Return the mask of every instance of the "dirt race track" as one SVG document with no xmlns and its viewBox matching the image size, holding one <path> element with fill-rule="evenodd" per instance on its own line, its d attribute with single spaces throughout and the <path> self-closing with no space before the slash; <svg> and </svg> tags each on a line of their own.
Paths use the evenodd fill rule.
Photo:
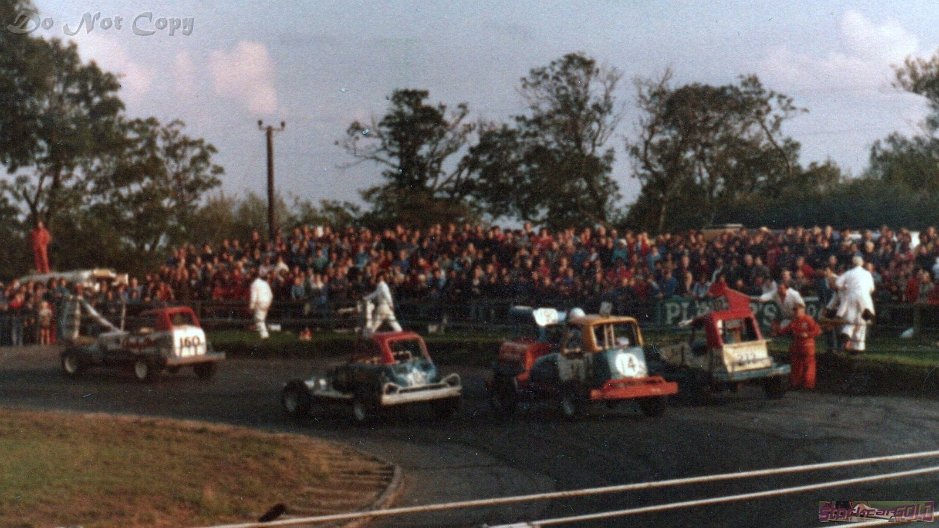
<svg viewBox="0 0 939 528">
<path fill-rule="evenodd" d="M 291 377 L 305 377 L 320 366 L 308 360 L 227 360 L 214 380 L 202 383 L 189 371 L 168 375 L 151 384 L 136 383 L 131 374 L 105 370 L 90 370 L 77 380 L 66 380 L 59 372 L 57 350 L 49 348 L 0 349 L 0 404 L 5 406 L 148 415 L 203 420 L 310 435 L 342 441 L 401 465 L 406 479 L 397 506 L 563 490 L 930 450 L 939 446 L 939 400 L 932 398 L 862 397 L 820 393 L 791 392 L 782 401 L 767 401 L 756 388 L 720 397 L 707 407 L 672 402 L 663 418 L 647 418 L 629 404 L 612 410 L 597 407 L 582 422 L 566 423 L 549 406 L 535 407 L 510 420 L 496 416 L 489 409 L 484 388 L 485 370 L 452 367 L 464 377 L 465 405 L 453 420 L 435 423 L 419 410 L 366 426 L 355 426 L 339 411 L 296 423 L 283 418 L 278 401 L 281 384 Z M 481 510 L 469 510 L 395 519 L 373 524 L 385 526 L 474 526 L 526 521 L 806 484 L 936 465 L 936 458 L 914 461 L 597 497 Z M 928 475 L 666 513 L 649 514 L 576 526 L 818 526 L 817 509 L 820 500 L 939 500 L 939 474 Z"/>
</svg>

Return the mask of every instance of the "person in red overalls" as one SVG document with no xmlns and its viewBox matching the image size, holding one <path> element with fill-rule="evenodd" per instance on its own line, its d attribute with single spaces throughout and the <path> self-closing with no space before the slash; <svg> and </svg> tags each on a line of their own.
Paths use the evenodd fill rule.
<svg viewBox="0 0 939 528">
<path fill-rule="evenodd" d="M 32 230 L 30 235 L 32 248 L 34 256 L 34 261 L 37 273 L 49 273 L 50 271 L 47 249 L 47 247 L 51 240 L 51 236 L 49 232 L 45 227 L 43 221 L 38 221 L 35 229 Z"/>
<path fill-rule="evenodd" d="M 796 304 L 793 309 L 794 314 L 790 324 L 780 329 L 779 334 L 791 334 L 790 353 L 791 370 L 789 380 L 790 388 L 797 388 L 814 389 L 816 376 L 815 339 L 821 333 L 821 329 L 812 317 L 807 314 L 804 304 Z"/>
</svg>

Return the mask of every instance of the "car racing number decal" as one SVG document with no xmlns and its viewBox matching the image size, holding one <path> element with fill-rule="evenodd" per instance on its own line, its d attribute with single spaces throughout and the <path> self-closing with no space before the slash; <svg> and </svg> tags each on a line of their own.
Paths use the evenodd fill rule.
<svg viewBox="0 0 939 528">
<path fill-rule="evenodd" d="M 626 377 L 639 377 L 645 375 L 645 369 L 642 361 L 639 360 L 635 354 L 628 352 L 624 352 L 616 355 L 615 362 L 617 370 Z"/>
<path fill-rule="evenodd" d="M 191 356 L 199 354 L 200 347 L 202 343 L 201 337 L 197 335 L 191 336 L 183 336 L 179 337 L 178 344 L 179 356 Z"/>
</svg>

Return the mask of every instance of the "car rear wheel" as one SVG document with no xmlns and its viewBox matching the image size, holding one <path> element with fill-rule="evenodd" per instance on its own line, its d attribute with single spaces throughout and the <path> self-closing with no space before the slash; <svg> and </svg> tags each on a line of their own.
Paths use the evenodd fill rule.
<svg viewBox="0 0 939 528">
<path fill-rule="evenodd" d="M 571 421 L 582 418 L 586 410 L 586 402 L 581 390 L 574 384 L 569 384 L 562 387 L 560 401 L 560 410 L 564 418 Z"/>
<path fill-rule="evenodd" d="M 312 407 L 312 397 L 305 384 L 301 381 L 292 381 L 286 385 L 282 392 L 281 401 L 282 407 L 286 414 L 293 418 L 301 418 L 309 415 Z"/>
<path fill-rule="evenodd" d="M 640 408 L 644 415 L 651 417 L 657 417 L 664 414 L 666 407 L 666 397 L 662 396 L 651 397 L 641 398 L 639 401 Z"/>
<path fill-rule="evenodd" d="M 505 415 L 509 415 L 514 414 L 517 408 L 519 398 L 517 381 L 514 377 L 502 376 L 498 376 L 494 378 L 490 396 L 490 404 L 495 411 Z"/>
<path fill-rule="evenodd" d="M 137 380 L 143 382 L 148 382 L 153 381 L 158 373 L 158 369 L 155 364 L 151 360 L 144 358 L 138 358 L 134 363 L 133 368 L 134 374 Z"/>
<path fill-rule="evenodd" d="M 209 362 L 205 363 L 200 363 L 193 365 L 193 369 L 196 376 L 200 379 L 204 380 L 211 379 L 215 374 L 217 370 L 218 365 L 214 362 Z"/>
<path fill-rule="evenodd" d="M 79 376 L 85 368 L 84 364 L 79 353 L 74 350 L 65 350 L 62 355 L 61 362 L 63 373 L 68 377 L 74 378 Z"/>
</svg>

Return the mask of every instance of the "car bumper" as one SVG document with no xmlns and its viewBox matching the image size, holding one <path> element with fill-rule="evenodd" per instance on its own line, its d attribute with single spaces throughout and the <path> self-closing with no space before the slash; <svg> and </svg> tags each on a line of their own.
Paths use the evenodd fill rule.
<svg viewBox="0 0 939 528">
<path fill-rule="evenodd" d="M 678 393 L 678 383 L 667 381 L 659 376 L 651 376 L 642 378 L 626 378 L 607 381 L 601 388 L 590 390 L 590 399 L 594 401 L 619 400 L 648 397 L 667 396 Z"/>
<path fill-rule="evenodd" d="M 732 372 L 717 371 L 713 373 L 713 380 L 720 382 L 724 382 L 735 383 L 770 377 L 788 375 L 791 370 L 790 365 L 786 364 L 765 368 Z"/>
<path fill-rule="evenodd" d="M 165 365 L 168 367 L 181 366 L 194 364 L 216 362 L 224 360 L 226 356 L 224 352 L 213 352 L 205 354 L 181 357 L 173 357 L 165 358 Z"/>
<path fill-rule="evenodd" d="M 380 405 L 389 406 L 451 398 L 460 398 L 462 390 L 461 381 L 458 374 L 450 374 L 439 383 L 432 384 L 415 387 L 402 387 L 393 383 L 384 384 L 380 400 Z"/>
</svg>

